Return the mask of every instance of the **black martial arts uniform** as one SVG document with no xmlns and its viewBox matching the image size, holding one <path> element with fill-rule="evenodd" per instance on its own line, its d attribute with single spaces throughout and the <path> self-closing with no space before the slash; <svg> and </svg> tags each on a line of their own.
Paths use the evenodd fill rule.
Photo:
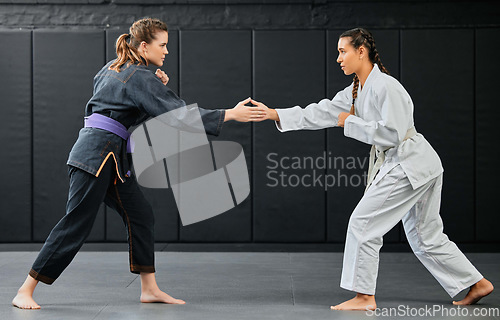
<svg viewBox="0 0 500 320">
<path fill-rule="evenodd" d="M 34 279 L 50 284 L 54 282 L 73 259 L 90 233 L 99 208 L 102 202 L 117 211 L 121 216 L 128 230 L 130 272 L 134 273 L 147 272 L 155 272 L 154 261 L 154 218 L 152 208 L 143 195 L 135 178 L 131 172 L 131 157 L 127 150 L 127 141 L 112 132 L 92 127 L 85 127 L 80 130 L 79 136 L 71 151 L 67 162 L 70 182 L 66 214 L 52 230 L 34 263 L 29 273 Z M 85 116 L 95 113 L 103 115 L 119 122 L 126 128 L 140 124 L 150 118 L 184 106 L 185 102 L 167 87 L 145 66 L 141 64 L 124 65 L 119 73 L 108 68 L 114 61 L 110 61 L 97 74 L 94 79 L 94 92 L 86 107 Z M 207 134 L 218 135 L 224 122 L 225 110 L 208 110 L 199 108 Z"/>
</svg>

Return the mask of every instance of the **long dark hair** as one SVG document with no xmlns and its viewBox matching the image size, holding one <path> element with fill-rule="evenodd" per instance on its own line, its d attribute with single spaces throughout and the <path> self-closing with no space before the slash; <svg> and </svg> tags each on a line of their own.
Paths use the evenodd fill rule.
<svg viewBox="0 0 500 320">
<path fill-rule="evenodd" d="M 138 48 L 141 42 L 144 41 L 149 44 L 155 37 L 155 33 L 162 30 L 168 32 L 168 28 L 166 24 L 158 19 L 150 18 L 143 18 L 133 23 L 129 30 L 129 34 L 123 34 L 119 36 L 116 42 L 116 49 L 117 59 L 108 69 L 120 72 L 120 68 L 127 62 L 144 64 L 144 62 L 138 51 Z M 145 61 L 147 66 L 148 61 Z"/>
<path fill-rule="evenodd" d="M 360 46 L 364 46 L 368 51 L 368 57 L 372 63 L 376 63 L 381 71 L 389 75 L 389 73 L 382 63 L 380 59 L 379 54 L 376 47 L 375 41 L 372 35 L 368 30 L 361 28 L 356 28 L 343 32 L 338 38 L 348 37 L 352 38 L 350 44 L 357 50 Z M 359 79 L 356 74 L 353 80 L 354 85 L 352 93 L 353 99 L 351 110 L 351 114 L 354 114 L 354 102 L 357 97 L 357 93 L 359 85 Z"/>
</svg>

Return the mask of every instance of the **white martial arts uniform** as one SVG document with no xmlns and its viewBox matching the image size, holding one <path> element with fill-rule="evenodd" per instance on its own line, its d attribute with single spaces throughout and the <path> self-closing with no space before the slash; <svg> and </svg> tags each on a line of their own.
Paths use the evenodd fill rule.
<svg viewBox="0 0 500 320">
<path fill-rule="evenodd" d="M 344 129 L 345 136 L 376 146 L 378 156 L 384 153 L 385 158 L 377 174 L 350 217 L 345 247 L 342 276 L 340 287 L 364 294 L 375 294 L 376 282 L 378 271 L 379 251 L 383 242 L 382 237 L 402 219 L 408 241 L 413 251 L 418 258 L 443 287 L 451 297 L 482 279 L 482 276 L 457 247 L 443 232 L 443 226 L 439 211 L 441 195 L 443 169 L 438 155 L 422 135 L 413 131 L 413 103 L 408 93 L 396 79 L 382 72 L 375 64 L 363 87 L 359 86 L 357 98 L 355 102 L 355 115 L 351 115 L 345 120 Z M 276 109 L 280 119 L 276 124 L 281 132 L 304 129 L 314 130 L 337 126 L 338 116 L 341 112 L 349 112 L 352 104 L 352 91 L 352 85 L 337 93 L 332 100 L 324 99 L 317 103 L 313 103 L 304 108 L 297 106 L 285 109 Z"/>
</svg>

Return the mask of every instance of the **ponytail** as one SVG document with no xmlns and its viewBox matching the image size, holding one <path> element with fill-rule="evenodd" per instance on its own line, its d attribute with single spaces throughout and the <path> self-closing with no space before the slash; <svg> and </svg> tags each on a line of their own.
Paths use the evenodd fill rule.
<svg viewBox="0 0 500 320">
<path fill-rule="evenodd" d="M 120 68 L 127 62 L 133 63 L 142 62 L 140 55 L 136 48 L 130 45 L 127 41 L 131 38 L 131 34 L 123 34 L 118 37 L 116 44 L 116 49 L 117 59 L 110 65 L 109 70 L 114 70 L 120 72 Z"/>
</svg>

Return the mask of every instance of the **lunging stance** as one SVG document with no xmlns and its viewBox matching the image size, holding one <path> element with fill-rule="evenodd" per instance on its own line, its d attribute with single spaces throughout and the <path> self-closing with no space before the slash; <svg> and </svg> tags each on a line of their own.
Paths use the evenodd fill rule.
<svg viewBox="0 0 500 320">
<path fill-rule="evenodd" d="M 458 248 L 443 232 L 443 224 L 439 213 L 443 175 L 443 170 L 439 156 L 424 137 L 414 126 L 412 100 L 402 85 L 388 73 L 381 61 L 371 33 L 361 27 L 341 33 L 338 42 L 338 63 L 346 75 L 356 74 L 352 84 L 336 94 L 332 100 L 324 99 L 317 103 L 313 103 L 304 108 L 297 106 L 285 109 L 269 109 L 263 103 L 251 102 L 267 109 L 266 119 L 275 120 L 278 130 L 282 132 L 293 130 L 313 130 L 338 126 L 344 128 L 344 136 L 372 145 L 366 192 L 350 216 L 345 246 L 342 275 L 340 286 L 357 293 L 355 298 L 330 308 L 338 310 L 367 310 L 376 308 L 375 293 L 380 251 L 383 236 L 401 220 L 410 246 L 417 257 L 452 298 L 465 288 L 471 288 L 464 299 L 453 303 L 459 305 L 472 304 L 493 291 L 493 285 L 481 275 Z"/>
<path fill-rule="evenodd" d="M 25 282 L 12 302 L 14 306 L 25 309 L 37 309 L 41 307 L 33 300 L 33 292 L 39 281 L 51 285 L 69 264 L 80 249 L 90 232 L 102 201 L 121 215 L 128 232 L 130 272 L 141 275 L 141 302 L 159 302 L 184 305 L 184 300 L 175 299 L 158 288 L 155 277 L 154 254 L 154 218 L 152 208 L 143 195 L 131 170 L 131 160 L 128 128 L 175 109 L 185 106 L 185 102 L 167 87 L 168 76 L 158 68 L 156 76 L 145 67 L 150 63 L 157 66 L 162 66 L 167 51 L 168 31 L 166 24 L 156 19 L 147 18 L 136 21 L 130 28 L 130 33 L 121 35 L 116 42 L 117 58 L 104 66 L 94 78 L 94 92 L 85 109 L 85 127 L 80 130 L 79 136 L 70 153 L 67 164 L 70 183 L 66 214 L 52 230 L 34 263 Z M 208 110 L 199 108 L 207 134 L 218 135 L 224 122 L 229 120 L 246 121 L 259 118 L 262 112 L 260 108 L 243 106 L 251 100 L 247 99 L 231 109 Z M 179 113 L 179 123 L 184 120 L 183 113 Z"/>
</svg>

